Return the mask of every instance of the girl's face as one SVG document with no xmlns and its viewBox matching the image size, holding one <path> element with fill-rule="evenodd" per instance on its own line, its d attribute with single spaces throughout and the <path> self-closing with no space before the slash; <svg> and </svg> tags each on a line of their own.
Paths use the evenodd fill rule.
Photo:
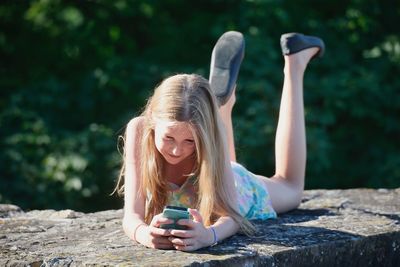
<svg viewBox="0 0 400 267">
<path fill-rule="evenodd" d="M 164 121 L 160 120 L 156 122 L 154 131 L 155 133 L 155 144 L 157 149 L 164 158 L 168 163 L 173 165 L 177 164 L 181 162 L 185 159 L 191 156 L 195 153 L 195 143 L 191 126 L 186 122 L 178 122 Z"/>
</svg>

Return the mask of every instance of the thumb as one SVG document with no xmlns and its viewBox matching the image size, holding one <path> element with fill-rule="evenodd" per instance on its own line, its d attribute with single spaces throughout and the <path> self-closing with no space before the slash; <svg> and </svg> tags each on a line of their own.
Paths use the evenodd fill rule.
<svg viewBox="0 0 400 267">
<path fill-rule="evenodd" d="M 196 209 L 191 209 L 189 208 L 188 210 L 190 214 L 193 218 L 193 221 L 202 223 L 203 221 L 202 217 L 198 210 Z"/>
</svg>

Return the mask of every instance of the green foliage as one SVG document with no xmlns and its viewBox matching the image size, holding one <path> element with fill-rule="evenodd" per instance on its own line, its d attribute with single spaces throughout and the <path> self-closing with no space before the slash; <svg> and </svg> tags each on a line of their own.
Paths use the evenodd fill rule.
<svg viewBox="0 0 400 267">
<path fill-rule="evenodd" d="M 5 1 L 0 4 L 0 56 L 0 202 L 12 202 L 26 209 L 39 208 L 68 208 L 90 211 L 121 207 L 121 200 L 109 196 L 118 176 L 121 158 L 117 150 L 117 140 L 129 119 L 138 114 L 155 85 L 168 75 L 181 72 L 195 72 L 207 77 L 211 50 L 218 37 L 227 30 L 241 31 L 246 37 L 246 54 L 239 77 L 234 122 L 239 159 L 252 171 L 271 176 L 274 170 L 274 141 L 283 76 L 279 40 L 281 33 L 295 31 L 321 36 L 325 40 L 327 48 L 325 58 L 311 63 L 305 77 L 305 106 L 308 143 L 307 188 L 400 187 L 399 123 L 397 118 L 400 113 L 400 82 L 396 74 L 400 72 L 400 38 L 396 24 L 400 11 L 391 1 L 288 1 L 271 0 L 223 1 L 185 1 L 181 0 L 151 1 L 139 0 L 91 1 L 32 0 L 28 1 Z"/>
</svg>

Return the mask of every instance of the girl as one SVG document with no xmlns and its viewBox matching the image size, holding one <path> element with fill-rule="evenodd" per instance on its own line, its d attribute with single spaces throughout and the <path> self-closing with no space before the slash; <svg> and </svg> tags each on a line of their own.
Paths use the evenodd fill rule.
<svg viewBox="0 0 400 267">
<path fill-rule="evenodd" d="M 240 229 L 246 234 L 254 233 L 254 226 L 247 220 L 275 218 L 277 213 L 285 212 L 297 207 L 301 200 L 304 184 L 306 156 L 306 144 L 303 105 L 303 75 L 308 63 L 312 57 L 323 54 L 324 43 L 318 38 L 295 33 L 282 35 L 281 44 L 285 62 L 284 73 L 285 75 L 276 138 L 276 174 L 270 178 L 253 174 L 236 162 L 231 116 L 232 109 L 235 102 L 235 82 L 244 52 L 243 36 L 237 32 L 229 32 L 221 36 L 213 50 L 210 83 L 201 76 L 182 74 L 169 77 L 158 86 L 141 116 L 133 119 L 128 123 L 125 135 L 124 164 L 117 186 L 118 191 L 124 193 L 124 209 L 123 228 L 128 237 L 148 247 L 160 249 L 175 249 L 185 251 L 191 251 L 212 245 L 234 234 Z M 182 219 L 178 223 L 187 227 L 187 230 L 172 230 L 159 228 L 163 224 L 168 224 L 173 222 L 161 215 L 165 205 L 171 205 L 187 207 L 192 219 Z"/>
</svg>

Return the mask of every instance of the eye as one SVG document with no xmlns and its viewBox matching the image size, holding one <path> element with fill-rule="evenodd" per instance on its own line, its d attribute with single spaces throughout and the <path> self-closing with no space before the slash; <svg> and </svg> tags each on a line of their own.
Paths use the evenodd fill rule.
<svg viewBox="0 0 400 267">
<path fill-rule="evenodd" d="M 170 136 L 166 136 L 165 135 L 164 140 L 169 141 L 173 141 L 174 139 L 174 138 Z"/>
<path fill-rule="evenodd" d="M 194 140 L 188 139 L 184 141 L 188 144 L 192 144 L 190 145 L 194 144 Z"/>
</svg>

